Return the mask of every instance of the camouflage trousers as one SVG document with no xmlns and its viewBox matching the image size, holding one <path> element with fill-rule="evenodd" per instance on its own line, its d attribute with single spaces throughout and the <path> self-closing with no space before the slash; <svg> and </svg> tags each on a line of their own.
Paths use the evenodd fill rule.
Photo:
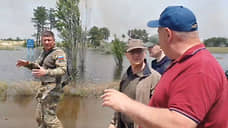
<svg viewBox="0 0 228 128">
<path fill-rule="evenodd" d="M 56 88 L 56 84 L 46 84 L 48 85 L 44 85 L 39 88 L 36 97 L 36 99 L 38 102 L 36 110 L 36 119 L 38 124 L 38 128 L 63 128 L 63 127 L 60 121 L 57 116 L 56 111 L 57 105 L 63 92 L 61 88 Z"/>
</svg>

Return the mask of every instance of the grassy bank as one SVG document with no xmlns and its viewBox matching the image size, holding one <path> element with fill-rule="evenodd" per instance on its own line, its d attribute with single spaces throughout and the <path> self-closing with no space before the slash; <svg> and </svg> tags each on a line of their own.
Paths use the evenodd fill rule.
<svg viewBox="0 0 228 128">
<path fill-rule="evenodd" d="M 208 50 L 213 53 L 228 53 L 228 47 L 207 47 Z"/>
<path fill-rule="evenodd" d="M 7 89 L 8 87 L 6 83 L 2 82 L 0 82 L 0 101 L 5 99 L 7 95 Z"/>
<path fill-rule="evenodd" d="M 18 46 L 23 46 L 25 42 L 26 41 L 6 41 L 0 40 L 0 50 L 17 50 L 18 48 Z"/>
<path fill-rule="evenodd" d="M 117 90 L 119 83 L 119 81 L 115 81 L 117 82 L 111 82 L 103 84 L 92 84 L 80 85 L 76 85 L 73 83 L 71 83 L 65 87 L 64 88 L 64 95 L 73 96 L 94 96 L 98 97 L 103 94 L 103 90 L 107 88 L 116 88 Z M 3 96 L 31 96 L 36 94 L 36 92 L 40 85 L 40 82 L 36 81 L 22 81 L 24 82 L 19 82 L 8 85 L 6 84 L 0 83 L 0 97 Z"/>
</svg>

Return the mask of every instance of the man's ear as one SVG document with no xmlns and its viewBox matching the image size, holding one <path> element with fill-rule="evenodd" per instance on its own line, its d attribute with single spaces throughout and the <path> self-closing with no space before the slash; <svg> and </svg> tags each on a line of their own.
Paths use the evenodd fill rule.
<svg viewBox="0 0 228 128">
<path fill-rule="evenodd" d="M 145 49 L 144 52 L 145 58 L 147 54 L 147 51 Z"/>
<path fill-rule="evenodd" d="M 168 42 L 171 42 L 173 38 L 173 33 L 174 35 L 173 31 L 168 28 L 165 28 L 165 30 L 167 34 L 167 38 Z"/>
</svg>

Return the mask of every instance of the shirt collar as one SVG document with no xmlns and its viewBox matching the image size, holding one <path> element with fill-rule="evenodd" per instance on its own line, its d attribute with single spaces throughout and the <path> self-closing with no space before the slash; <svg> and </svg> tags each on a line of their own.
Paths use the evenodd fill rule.
<svg viewBox="0 0 228 128">
<path fill-rule="evenodd" d="M 183 62 L 197 53 L 202 50 L 206 49 L 204 44 L 200 43 L 200 44 L 194 46 L 189 49 L 181 56 L 180 57 L 173 61 L 172 62 L 169 67 L 168 67 L 166 71 L 172 67 L 177 63 L 179 63 Z"/>
<path fill-rule="evenodd" d="M 148 60 L 144 59 L 145 66 L 143 70 L 142 71 L 135 74 L 133 74 L 131 66 L 127 69 L 127 74 L 130 75 L 136 75 L 140 77 L 142 77 L 150 75 L 151 73 L 150 69 L 147 63 L 147 61 Z"/>
<path fill-rule="evenodd" d="M 174 61 L 174 63 L 181 62 L 194 55 L 201 50 L 205 49 L 205 45 L 202 43 L 199 44 L 194 46 L 189 49 L 181 56 Z"/>
</svg>

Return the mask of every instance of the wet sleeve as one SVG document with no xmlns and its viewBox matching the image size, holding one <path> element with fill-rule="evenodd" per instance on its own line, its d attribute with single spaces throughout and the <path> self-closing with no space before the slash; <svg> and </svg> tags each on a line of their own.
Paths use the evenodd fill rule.
<svg viewBox="0 0 228 128">
<path fill-rule="evenodd" d="M 60 76 L 65 74 L 67 70 L 67 62 L 66 53 L 65 55 L 64 51 L 60 50 L 58 50 L 57 49 L 56 54 L 53 55 L 53 59 L 55 59 L 55 62 L 56 68 L 52 69 L 48 69 L 47 74 L 51 76 Z"/>
</svg>

